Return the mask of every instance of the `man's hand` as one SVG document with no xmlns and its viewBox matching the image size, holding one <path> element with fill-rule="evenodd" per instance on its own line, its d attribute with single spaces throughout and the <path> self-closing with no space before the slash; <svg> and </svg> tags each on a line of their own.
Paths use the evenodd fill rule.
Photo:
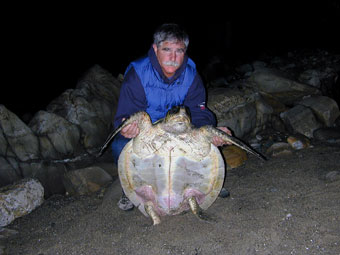
<svg viewBox="0 0 340 255">
<path fill-rule="evenodd" d="M 226 142 L 221 138 L 217 136 L 215 136 L 213 137 L 213 141 L 212 143 L 216 146 L 222 146 L 226 144 L 230 145 L 231 144 L 230 142 Z M 230 130 L 226 127 L 216 127 L 219 129 L 223 131 L 229 135 L 232 136 L 232 134 Z"/>
<path fill-rule="evenodd" d="M 127 138 L 132 138 L 136 137 L 139 133 L 139 129 L 137 125 L 137 121 L 134 121 L 134 122 L 126 126 L 122 129 L 120 133 L 122 133 L 120 134 Z M 124 118 L 121 120 L 123 121 L 126 119 Z"/>
</svg>

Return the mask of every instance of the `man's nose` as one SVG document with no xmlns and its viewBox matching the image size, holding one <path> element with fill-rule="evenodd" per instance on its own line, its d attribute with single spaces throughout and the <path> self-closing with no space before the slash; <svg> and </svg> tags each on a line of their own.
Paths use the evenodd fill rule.
<svg viewBox="0 0 340 255">
<path fill-rule="evenodd" d="M 176 59 L 176 52 L 175 51 L 171 51 L 170 56 L 170 61 L 175 61 Z"/>
</svg>

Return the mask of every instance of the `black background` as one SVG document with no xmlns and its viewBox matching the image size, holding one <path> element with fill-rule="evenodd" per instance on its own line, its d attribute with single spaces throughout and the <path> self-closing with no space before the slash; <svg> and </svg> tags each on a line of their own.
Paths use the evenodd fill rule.
<svg viewBox="0 0 340 255">
<path fill-rule="evenodd" d="M 340 41 L 339 36 L 340 13 L 338 1 L 323 1 L 319 3 L 295 3 L 287 1 L 272 1 L 272 3 L 249 3 L 240 1 L 236 4 L 226 4 L 222 6 L 207 6 L 199 11 L 195 8 L 184 10 L 179 2 L 168 3 L 166 7 L 154 5 L 137 7 L 132 2 L 129 6 L 93 5 L 83 6 L 51 5 L 47 6 L 30 4 L 4 7 L 1 27 L 2 55 L 1 103 L 19 116 L 27 112 L 34 113 L 45 108 L 48 103 L 67 89 L 75 87 L 78 78 L 89 68 L 95 64 L 99 64 L 116 76 L 124 71 L 129 62 L 145 54 L 151 45 L 153 32 L 161 23 L 172 22 L 181 24 L 190 35 L 189 55 L 196 63 L 200 72 L 212 55 L 219 55 L 231 62 L 240 62 L 255 59 L 261 52 L 266 51 L 279 55 L 293 49 L 322 48 L 339 54 Z M 138 8 L 153 9 L 147 12 Z"/>
</svg>

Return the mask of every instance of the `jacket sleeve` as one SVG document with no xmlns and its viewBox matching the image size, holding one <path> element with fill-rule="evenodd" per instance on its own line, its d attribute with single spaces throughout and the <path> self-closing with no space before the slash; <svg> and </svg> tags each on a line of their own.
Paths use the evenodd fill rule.
<svg viewBox="0 0 340 255">
<path fill-rule="evenodd" d="M 133 67 L 126 73 L 121 88 L 118 102 L 117 109 L 114 119 L 114 128 L 120 125 L 122 121 L 122 118 L 126 118 L 136 112 L 141 111 L 145 111 L 147 103 L 146 102 L 146 98 L 144 89 L 138 76 Z"/>
<path fill-rule="evenodd" d="M 202 80 L 198 73 L 196 75 L 193 82 L 189 89 L 186 97 L 184 101 L 185 106 L 189 107 L 191 113 L 192 123 L 196 127 L 200 127 L 206 125 L 211 125 L 216 126 L 216 120 L 215 116 L 206 106 L 206 93 L 204 85 Z"/>
</svg>

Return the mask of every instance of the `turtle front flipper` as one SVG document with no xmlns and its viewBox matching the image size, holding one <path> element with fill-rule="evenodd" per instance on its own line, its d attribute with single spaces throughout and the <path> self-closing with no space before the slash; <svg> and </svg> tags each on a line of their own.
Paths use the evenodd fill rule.
<svg viewBox="0 0 340 255">
<path fill-rule="evenodd" d="M 215 136 L 217 136 L 223 139 L 224 141 L 229 142 L 243 149 L 259 158 L 263 160 L 267 160 L 264 156 L 253 149 L 237 138 L 229 135 L 221 130 L 212 126 L 204 126 L 200 128 L 200 132 L 202 132 L 208 137 L 212 139 Z"/>
<path fill-rule="evenodd" d="M 147 214 L 151 217 L 153 221 L 153 225 L 156 225 L 160 223 L 161 222 L 160 218 L 157 213 L 156 213 L 152 204 L 145 204 L 144 207 Z"/>
<path fill-rule="evenodd" d="M 119 132 L 126 126 L 133 123 L 133 122 L 137 121 L 138 128 L 141 129 L 145 129 L 152 125 L 151 120 L 148 114 L 144 111 L 140 111 L 132 115 L 128 118 L 123 121 L 119 126 L 110 133 L 102 147 L 97 155 L 97 157 L 100 157 L 103 153 L 105 149 L 106 149 L 108 145 Z"/>
</svg>

